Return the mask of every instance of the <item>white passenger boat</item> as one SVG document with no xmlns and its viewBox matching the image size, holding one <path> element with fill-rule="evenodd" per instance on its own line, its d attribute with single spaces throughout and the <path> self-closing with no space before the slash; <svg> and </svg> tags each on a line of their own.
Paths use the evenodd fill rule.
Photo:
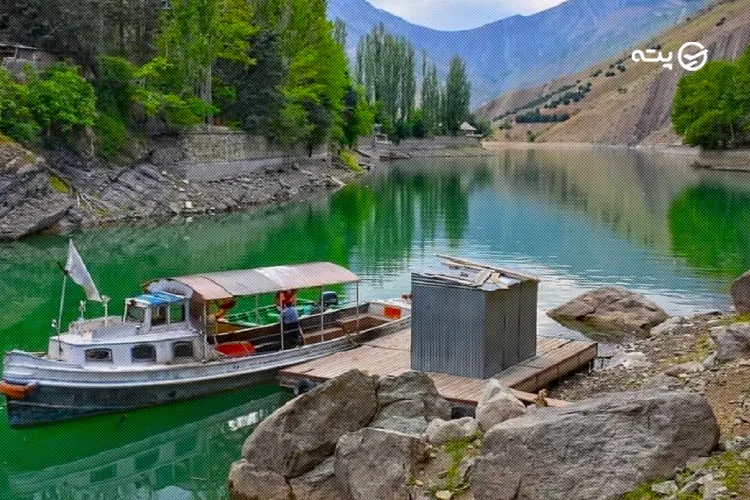
<svg viewBox="0 0 750 500">
<path fill-rule="evenodd" d="M 192 398 L 274 379 L 279 369 L 355 347 L 358 343 L 408 327 L 411 306 L 407 300 L 377 301 L 360 304 L 358 298 L 359 279 L 353 272 L 334 264 L 326 262 L 232 271 L 159 279 L 146 284 L 142 294 L 126 299 L 124 316 L 81 319 L 70 324 L 67 332 L 51 336 L 47 353 L 33 353 L 16 350 L 6 353 L 0 390 L 6 397 L 10 426 L 25 426 L 111 412 L 119 412 Z M 243 297 L 254 297 L 257 310 L 259 297 L 280 292 L 315 288 L 320 294 L 320 300 L 310 315 L 299 319 L 304 346 L 294 346 L 295 332 L 283 332 L 282 323 L 247 326 L 247 313 L 241 322 L 233 323 L 228 312 Z M 353 306 L 338 305 L 335 293 L 325 293 L 327 286 L 356 283 L 357 299 Z M 94 283 L 83 280 L 89 291 Z"/>
</svg>

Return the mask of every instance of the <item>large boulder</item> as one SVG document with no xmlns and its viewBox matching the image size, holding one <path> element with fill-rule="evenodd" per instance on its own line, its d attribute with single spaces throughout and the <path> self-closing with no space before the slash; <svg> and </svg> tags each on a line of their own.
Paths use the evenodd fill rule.
<svg viewBox="0 0 750 500">
<path fill-rule="evenodd" d="M 297 477 L 313 469 L 334 452 L 338 439 L 344 434 L 360 429 L 369 423 L 377 409 L 377 378 L 353 370 L 325 383 L 289 402 L 262 422 L 245 442 L 242 451 L 243 458 L 257 469 L 273 471 L 287 478 Z"/>
<path fill-rule="evenodd" d="M 750 323 L 736 323 L 732 325 L 720 328 L 712 333 L 712 338 L 717 346 L 715 361 L 721 363 L 735 360 L 750 357 Z"/>
<path fill-rule="evenodd" d="M 228 490 L 231 500 L 292 500 L 291 490 L 285 478 L 279 474 L 271 471 L 259 471 L 243 459 L 232 464 L 228 480 Z"/>
<path fill-rule="evenodd" d="M 385 429 L 365 428 L 357 432 L 342 436 L 336 448 L 334 466 L 337 479 L 353 500 L 370 500 L 375 499 L 392 500 L 408 498 L 410 480 L 415 477 L 427 457 L 428 447 L 427 443 L 419 437 Z"/>
<path fill-rule="evenodd" d="M 439 418 L 449 421 L 451 414 L 451 404 L 439 394 L 432 379 L 423 372 L 409 371 L 401 375 L 384 377 L 380 379 L 377 393 L 378 411 L 369 427 L 388 429 L 410 434 L 421 435 L 426 429 L 429 422 L 434 419 Z"/>
<path fill-rule="evenodd" d="M 750 313 L 750 269 L 743 275 L 736 280 L 735 280 L 731 288 L 731 292 L 735 308 L 738 313 Z"/>
<path fill-rule="evenodd" d="M 495 379 L 490 379 L 486 385 L 483 393 L 476 407 L 476 419 L 481 430 L 486 432 L 496 425 L 507 420 L 521 416 L 526 413 L 525 405 L 517 398 L 499 381 Z"/>
<path fill-rule="evenodd" d="M 471 417 L 465 417 L 460 419 L 452 420 L 435 419 L 430 422 L 426 430 L 426 436 L 428 441 L 434 445 L 439 446 L 452 441 L 462 441 L 475 438 L 481 432 L 475 419 Z"/>
<path fill-rule="evenodd" d="M 583 294 L 563 305 L 548 312 L 549 317 L 561 322 L 580 322 L 597 329 L 624 333 L 647 334 L 652 328 L 668 319 L 667 313 L 653 302 L 641 294 L 617 286 L 607 286 Z"/>
<path fill-rule="evenodd" d="M 657 478 L 670 476 L 692 457 L 705 455 L 714 450 L 718 442 L 719 430 L 715 417 L 706 399 L 699 395 L 680 391 L 668 392 L 645 391 L 629 393 L 603 394 L 588 400 L 562 408 L 542 408 L 524 417 L 509 420 L 496 426 L 485 436 L 481 455 L 474 467 L 471 479 L 471 490 L 476 500 L 508 500 L 522 498 L 528 500 L 593 500 L 617 498 L 644 482 Z"/>
<path fill-rule="evenodd" d="M 294 500 L 348 500 L 351 498 L 344 490 L 339 483 L 335 475 L 334 466 L 334 458 L 331 456 L 314 469 L 299 477 L 289 480 Z"/>
</svg>

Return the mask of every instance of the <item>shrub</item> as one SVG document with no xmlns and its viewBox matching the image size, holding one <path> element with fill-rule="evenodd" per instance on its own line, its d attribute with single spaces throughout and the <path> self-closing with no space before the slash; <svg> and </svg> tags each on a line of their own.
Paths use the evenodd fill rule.
<svg viewBox="0 0 750 500">
<path fill-rule="evenodd" d="M 96 115 L 96 101 L 93 87 L 78 72 L 76 68 L 64 63 L 60 63 L 51 67 L 40 75 L 33 71 L 27 71 L 28 87 L 32 112 L 37 123 L 47 134 L 64 138 L 82 129 L 93 126 Z"/>
<path fill-rule="evenodd" d="M 27 87 L 15 82 L 4 68 L 0 66 L 0 131 L 9 137 L 20 142 L 29 143 L 34 142 L 38 136 L 40 128 L 33 116 L 31 105 L 31 97 Z"/>
</svg>

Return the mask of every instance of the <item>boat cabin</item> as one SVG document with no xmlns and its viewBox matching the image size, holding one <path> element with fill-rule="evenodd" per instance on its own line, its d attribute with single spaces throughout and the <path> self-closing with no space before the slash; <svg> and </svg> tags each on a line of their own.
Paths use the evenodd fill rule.
<svg viewBox="0 0 750 500">
<path fill-rule="evenodd" d="M 203 353 L 201 333 L 193 324 L 189 314 L 189 301 L 187 297 L 166 292 L 154 292 L 126 299 L 123 317 L 110 317 L 86 320 L 80 319 L 70 324 L 68 333 L 50 338 L 48 352 L 50 359 L 84 365 L 94 364 L 100 367 L 103 363 L 115 366 L 140 365 L 145 363 L 168 364 L 179 362 L 195 361 L 195 353 Z"/>
<path fill-rule="evenodd" d="M 326 262 L 289 266 L 282 266 L 204 274 L 155 280 L 144 285 L 144 294 L 126 299 L 123 316 L 92 319 L 80 319 L 70 324 L 68 332 L 51 337 L 49 342 L 48 357 L 53 360 L 100 369 L 105 366 L 138 368 L 148 364 L 163 365 L 251 356 L 258 354 L 286 351 L 293 348 L 334 340 L 400 319 L 409 315 L 408 304 L 396 306 L 379 303 L 359 304 L 358 277 L 348 269 Z M 338 295 L 325 287 L 356 282 L 356 304 L 340 305 Z M 260 306 L 259 297 L 269 295 L 293 296 L 292 303 L 285 305 Z M 291 327 L 281 319 L 285 308 L 293 305 L 298 309 L 298 320 Z M 294 290 L 317 289 L 319 300 L 297 300 Z M 255 309 L 248 311 L 235 311 L 239 298 L 255 298 Z"/>
</svg>

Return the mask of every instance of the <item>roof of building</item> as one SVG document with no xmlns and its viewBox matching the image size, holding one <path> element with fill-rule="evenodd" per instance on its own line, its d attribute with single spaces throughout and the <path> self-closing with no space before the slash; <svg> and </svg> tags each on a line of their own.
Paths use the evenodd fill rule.
<svg viewBox="0 0 750 500">
<path fill-rule="evenodd" d="M 473 132 L 477 131 L 477 129 L 467 122 L 463 122 L 460 126 L 460 129 L 463 131 Z"/>
<path fill-rule="evenodd" d="M 341 266 L 327 262 L 318 262 L 297 265 L 281 266 L 200 274 L 196 275 L 171 278 L 171 280 L 183 283 L 199 294 L 206 300 L 218 300 L 277 292 L 296 289 L 314 288 L 338 284 L 358 282 L 360 278 L 349 270 Z"/>
<path fill-rule="evenodd" d="M 507 288 L 528 281 L 539 281 L 538 277 L 509 270 L 498 267 L 448 256 L 441 256 L 440 264 L 414 273 L 414 277 L 422 284 L 447 285 L 480 289 L 484 291 L 494 291 Z"/>
</svg>

